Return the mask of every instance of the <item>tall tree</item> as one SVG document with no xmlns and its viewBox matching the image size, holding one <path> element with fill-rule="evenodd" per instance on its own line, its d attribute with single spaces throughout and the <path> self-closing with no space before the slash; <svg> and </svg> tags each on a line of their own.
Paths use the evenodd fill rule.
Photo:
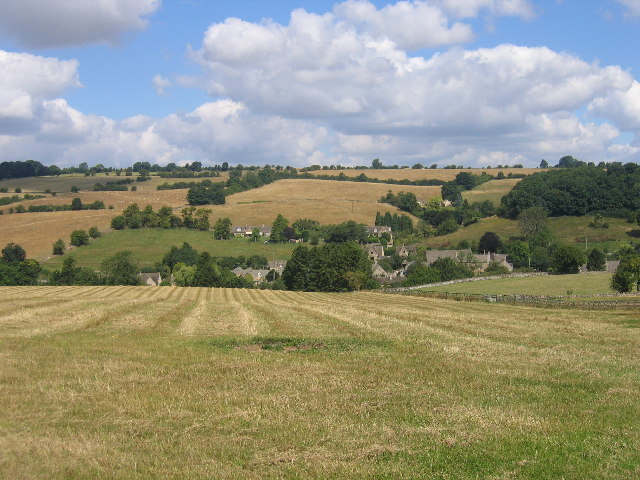
<svg viewBox="0 0 640 480">
<path fill-rule="evenodd" d="M 226 240 L 231 238 L 231 232 L 232 222 L 229 217 L 222 217 L 217 219 L 214 228 L 214 238 L 220 240 Z"/>
<path fill-rule="evenodd" d="M 280 214 L 278 214 L 272 226 L 271 234 L 270 239 L 271 242 L 284 242 L 287 240 L 284 236 L 284 230 L 289 224 L 288 220 Z"/>
<path fill-rule="evenodd" d="M 139 270 L 136 262 L 131 251 L 122 251 L 104 260 L 101 265 L 101 270 L 105 285 L 141 285 L 141 280 L 138 274 Z"/>
</svg>

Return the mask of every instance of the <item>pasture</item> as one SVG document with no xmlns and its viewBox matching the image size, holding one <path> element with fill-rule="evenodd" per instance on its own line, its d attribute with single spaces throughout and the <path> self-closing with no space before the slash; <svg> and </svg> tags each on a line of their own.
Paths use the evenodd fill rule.
<svg viewBox="0 0 640 480">
<path fill-rule="evenodd" d="M 637 240 L 640 236 L 640 229 L 635 225 L 628 223 L 623 219 L 615 218 L 604 218 L 609 225 L 608 229 L 593 229 L 588 226 L 593 217 L 585 216 L 583 217 L 548 217 L 548 225 L 552 232 L 554 239 L 560 243 L 585 245 L 585 238 L 588 249 L 597 246 L 607 249 L 611 248 L 615 249 L 622 243 Z M 478 241 L 486 231 L 496 232 L 504 241 L 521 235 L 517 221 L 493 216 L 483 219 L 476 223 L 460 229 L 453 233 L 443 236 L 426 238 L 424 242 L 427 246 L 436 247 L 444 246 L 453 248 L 462 240 Z"/>
<path fill-rule="evenodd" d="M 481 202 L 488 200 L 492 202 L 497 207 L 500 205 L 502 197 L 511 191 L 516 184 L 520 182 L 521 179 L 505 179 L 501 180 L 491 180 L 474 188 L 473 190 L 469 190 L 462 192 L 462 197 L 470 203 Z"/>
<path fill-rule="evenodd" d="M 165 287 L 0 287 L 0 448 L 0 475 L 4 478 L 102 478 L 125 479 L 178 478 L 350 478 L 494 478 L 628 479 L 640 476 L 640 326 L 636 313 L 543 310 L 501 305 L 474 304 L 372 293 L 329 294 Z"/>
<path fill-rule="evenodd" d="M 208 251 L 212 256 L 222 257 L 227 256 L 240 256 L 263 255 L 269 260 L 289 259 L 296 245 L 287 243 L 283 244 L 266 244 L 262 242 L 251 242 L 247 239 L 214 240 L 212 232 L 201 231 L 181 228 L 175 229 L 147 228 L 149 229 L 113 231 L 94 240 L 88 245 L 70 250 L 66 255 L 73 255 L 76 259 L 79 266 L 99 269 L 103 260 L 123 250 L 129 250 L 139 262 L 139 267 L 152 267 L 155 263 L 160 262 L 173 245 L 180 247 L 186 241 L 194 248 L 200 252 Z M 65 257 L 53 256 L 43 263 L 43 267 L 50 269 L 60 269 Z"/>
<path fill-rule="evenodd" d="M 612 275 L 608 273 L 599 273 L 567 275 L 555 275 L 519 278 L 508 278 L 461 283 L 427 288 L 429 291 L 472 294 L 510 295 L 530 295 L 553 296 L 578 295 L 584 296 L 614 293 L 609 286 Z"/>
<path fill-rule="evenodd" d="M 430 179 L 435 180 L 452 181 L 460 172 L 467 172 L 475 175 L 479 175 L 485 172 L 490 175 L 496 176 L 500 170 L 506 175 L 510 173 L 515 174 L 523 174 L 528 175 L 538 172 L 545 171 L 545 169 L 533 168 L 520 168 L 486 169 L 476 168 L 454 169 L 414 169 L 406 168 L 404 169 L 370 169 L 358 170 L 354 169 L 340 170 L 319 170 L 308 172 L 314 175 L 327 175 L 336 176 L 343 174 L 348 177 L 355 177 L 363 173 L 370 178 L 376 178 L 382 180 L 392 179 L 393 180 L 425 180 Z"/>
</svg>

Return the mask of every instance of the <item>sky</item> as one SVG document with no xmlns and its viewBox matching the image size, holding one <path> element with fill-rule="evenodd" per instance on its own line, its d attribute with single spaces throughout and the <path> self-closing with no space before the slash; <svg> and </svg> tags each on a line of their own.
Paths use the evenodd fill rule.
<svg viewBox="0 0 640 480">
<path fill-rule="evenodd" d="M 2 0 L 0 4 L 0 162 L 33 159 L 48 165 L 69 166 L 83 163 L 125 167 L 139 161 L 161 164 L 199 161 L 206 165 L 226 163 L 249 165 L 368 165 L 377 157 L 386 165 L 460 165 L 476 167 L 519 164 L 537 167 L 543 158 L 553 165 L 565 154 L 587 161 L 640 162 L 640 0 L 420 0 L 395 2 L 372 0 Z"/>
</svg>

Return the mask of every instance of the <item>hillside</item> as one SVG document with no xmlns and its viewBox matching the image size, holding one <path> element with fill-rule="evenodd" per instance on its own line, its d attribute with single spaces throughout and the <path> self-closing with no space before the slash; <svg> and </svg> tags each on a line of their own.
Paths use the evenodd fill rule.
<svg viewBox="0 0 640 480">
<path fill-rule="evenodd" d="M 378 203 L 378 199 L 391 188 L 397 191 L 413 191 L 421 200 L 440 195 L 440 187 L 423 187 L 316 180 L 281 180 L 260 188 L 228 196 L 226 205 L 205 206 L 212 210 L 211 222 L 221 217 L 230 217 L 234 224 L 261 225 L 271 225 L 279 212 L 292 222 L 299 218 L 318 219 L 322 224 L 339 223 L 350 219 L 370 225 L 375 219 L 376 212 L 403 213 L 391 205 Z M 20 203 L 26 207 L 32 204 L 70 204 L 73 198 L 79 197 L 85 205 L 99 199 L 114 210 L 12 214 L 0 216 L 0 246 L 13 241 L 23 246 L 30 256 L 41 259 L 49 256 L 52 243 L 59 238 L 68 241 L 70 233 L 76 229 L 87 229 L 95 225 L 103 231 L 109 229 L 111 219 L 133 202 L 143 207 L 149 203 L 156 209 L 165 205 L 179 210 L 187 205 L 186 198 L 187 190 L 156 190 L 155 186 L 166 180 L 156 179 L 138 184 L 135 192 L 105 192 L 82 191 L 78 193 L 68 193 Z M 17 204 L 1 208 L 6 211 Z"/>
<path fill-rule="evenodd" d="M 370 178 L 376 178 L 382 180 L 390 179 L 397 180 L 424 180 L 429 179 L 447 181 L 452 181 L 460 172 L 467 172 L 472 174 L 479 175 L 484 172 L 491 175 L 497 175 L 501 170 L 505 175 L 514 174 L 522 174 L 527 175 L 546 170 L 537 168 L 520 168 L 486 169 L 476 168 L 454 169 L 417 169 L 406 168 L 402 169 L 356 169 L 334 170 L 317 170 L 309 172 L 314 175 L 327 175 L 336 176 L 343 174 L 348 177 L 355 177 L 363 173 Z"/>
<path fill-rule="evenodd" d="M 639 403 L 640 342 L 637 315 L 632 313 L 551 310 L 445 301 L 371 293 L 323 294 L 239 290 L 132 287 L 71 288 L 67 287 L 0 288 L 0 324 L 2 396 L 0 475 L 4 478 L 278 478 L 571 478 L 629 479 L 637 476 L 640 459 L 640 408 Z"/>
<path fill-rule="evenodd" d="M 160 262 L 173 245 L 181 246 L 183 242 L 187 242 L 199 252 L 208 251 L 210 255 L 219 257 L 230 256 L 240 256 L 263 255 L 269 260 L 289 259 L 296 244 L 277 244 L 258 242 L 250 242 L 246 239 L 214 240 L 211 232 L 180 228 L 176 229 L 146 228 L 138 230 L 127 230 L 115 231 L 94 240 L 88 245 L 70 250 L 68 254 L 72 254 L 76 259 L 79 266 L 99 269 L 103 260 L 123 250 L 129 250 L 139 262 L 139 267 L 152 267 L 156 262 Z M 64 258 L 60 256 L 53 256 L 43 263 L 44 268 L 57 269 L 61 268 Z"/>
<path fill-rule="evenodd" d="M 609 229 L 593 229 L 588 227 L 593 217 L 554 217 L 548 219 L 548 224 L 556 240 L 561 243 L 572 243 L 584 245 L 586 237 L 588 245 L 635 241 L 640 235 L 638 227 L 628 223 L 624 219 L 608 218 L 604 219 L 609 225 Z M 448 235 L 427 238 L 424 243 L 432 247 L 447 246 L 454 247 L 462 240 L 478 241 L 483 234 L 488 231 L 496 233 L 503 239 L 507 239 L 521 235 L 517 221 L 496 217 L 488 217 Z"/>
</svg>

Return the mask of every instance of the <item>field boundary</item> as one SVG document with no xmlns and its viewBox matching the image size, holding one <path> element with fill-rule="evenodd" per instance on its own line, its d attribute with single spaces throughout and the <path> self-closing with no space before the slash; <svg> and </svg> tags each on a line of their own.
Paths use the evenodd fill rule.
<svg viewBox="0 0 640 480">
<path fill-rule="evenodd" d="M 531 272 L 527 273 L 520 273 L 500 275 L 465 278 L 421 285 L 408 287 L 400 287 L 387 290 L 389 292 L 400 292 L 417 290 L 441 286 L 480 281 L 501 279 L 510 278 L 521 278 L 541 276 L 547 276 L 551 274 L 545 272 Z"/>
<path fill-rule="evenodd" d="M 580 309 L 640 309 L 640 298 L 632 300 L 609 300 L 585 301 L 567 300 L 568 297 L 555 297 L 524 295 L 469 294 L 463 293 L 428 292 L 404 289 L 395 289 L 393 290 L 382 290 L 383 293 L 392 293 L 411 296 L 415 296 L 465 302 L 476 302 L 514 304 L 546 308 L 553 307 L 557 308 Z"/>
</svg>

